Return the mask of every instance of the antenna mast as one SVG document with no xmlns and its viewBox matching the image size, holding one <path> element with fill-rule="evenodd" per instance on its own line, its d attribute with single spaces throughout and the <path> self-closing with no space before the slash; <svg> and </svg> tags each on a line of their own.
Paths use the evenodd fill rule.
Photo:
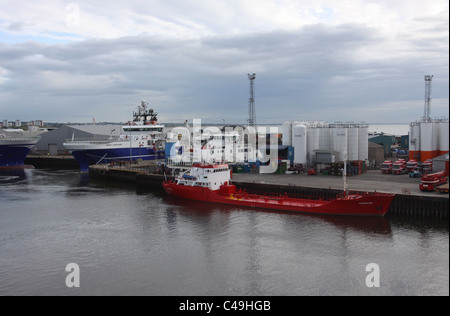
<svg viewBox="0 0 450 316">
<path fill-rule="evenodd" d="M 256 125 L 256 115 L 254 97 L 254 81 L 256 77 L 256 74 L 254 73 L 252 74 L 248 74 L 248 77 L 250 81 L 250 89 L 249 108 L 249 114 L 248 125 L 251 126 L 255 127 Z"/>
<path fill-rule="evenodd" d="M 425 75 L 425 101 L 424 112 L 423 121 L 426 122 L 430 122 L 431 120 L 431 116 L 430 118 L 431 112 L 431 104 L 430 106 L 431 101 L 432 81 L 433 75 Z"/>
</svg>

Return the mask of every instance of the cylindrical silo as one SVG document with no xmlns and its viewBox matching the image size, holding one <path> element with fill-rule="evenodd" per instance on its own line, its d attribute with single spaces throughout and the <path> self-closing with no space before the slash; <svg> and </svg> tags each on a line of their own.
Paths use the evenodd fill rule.
<svg viewBox="0 0 450 316">
<path fill-rule="evenodd" d="M 348 135 L 348 160 L 353 161 L 359 160 L 358 145 L 359 147 L 358 139 L 359 135 L 357 126 L 350 126 L 347 131 Z"/>
<path fill-rule="evenodd" d="M 361 125 L 358 129 L 358 160 L 360 160 L 364 161 L 369 159 L 369 149 L 368 130 L 368 126 L 366 125 Z"/>
<path fill-rule="evenodd" d="M 300 124 L 294 126 L 293 133 L 294 158 L 294 163 L 297 164 L 306 164 L 307 162 L 307 129 L 305 125 Z"/>
<path fill-rule="evenodd" d="M 283 146 L 292 146 L 292 122 L 284 122 L 282 126 L 282 140 Z"/>
<path fill-rule="evenodd" d="M 447 121 L 445 122 L 440 122 L 439 125 L 439 155 L 442 155 L 449 152 L 449 122 Z"/>
<path fill-rule="evenodd" d="M 432 125 L 432 158 L 439 156 L 439 123 L 437 122 L 433 122 Z"/>
<path fill-rule="evenodd" d="M 307 147 L 309 158 L 309 162 L 315 162 L 315 150 L 319 150 L 319 138 L 320 132 L 319 134 L 319 129 L 315 127 L 309 127 L 311 128 L 307 128 Z"/>
<path fill-rule="evenodd" d="M 410 125 L 409 140 L 409 159 L 412 160 L 421 160 L 421 146 L 420 148 L 421 143 L 420 141 L 421 127 L 420 123 L 411 123 Z"/>
<path fill-rule="evenodd" d="M 321 150 L 328 151 L 332 150 L 332 148 L 331 143 L 332 145 L 331 136 L 331 128 L 329 127 L 321 127 L 319 130 L 319 149 Z"/>
<path fill-rule="evenodd" d="M 336 156 L 337 161 L 344 161 L 345 159 L 345 155 L 348 151 L 348 137 L 347 128 L 343 127 L 333 127 L 332 130 L 332 150 L 338 153 L 337 158 Z"/>
<path fill-rule="evenodd" d="M 422 122 L 421 125 L 420 141 L 421 153 L 421 161 L 424 161 L 428 159 L 432 159 L 433 157 L 433 123 L 427 122 Z"/>
</svg>

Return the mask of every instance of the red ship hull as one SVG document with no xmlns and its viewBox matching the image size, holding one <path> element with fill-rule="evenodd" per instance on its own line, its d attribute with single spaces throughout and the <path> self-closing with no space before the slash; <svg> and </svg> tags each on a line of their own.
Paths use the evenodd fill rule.
<svg viewBox="0 0 450 316">
<path fill-rule="evenodd" d="M 252 194 L 241 192 L 235 192 L 235 187 L 232 185 L 223 186 L 220 190 L 214 191 L 207 188 L 174 184 L 172 181 L 167 181 L 162 185 L 168 194 L 182 198 L 193 200 L 247 207 L 315 214 L 336 215 L 369 216 L 384 216 L 388 210 L 391 203 L 395 195 L 382 193 L 371 193 L 352 195 L 327 201 L 323 200 L 314 200 L 291 198 L 284 196 L 276 197 Z"/>
</svg>

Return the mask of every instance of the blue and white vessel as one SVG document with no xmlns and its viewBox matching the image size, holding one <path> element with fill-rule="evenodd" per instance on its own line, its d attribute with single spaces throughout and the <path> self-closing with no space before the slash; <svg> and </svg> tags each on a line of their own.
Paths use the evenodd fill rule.
<svg viewBox="0 0 450 316">
<path fill-rule="evenodd" d="M 23 137 L 14 135 L 0 134 L 0 169 L 25 168 L 25 161 L 26 157 L 30 151 L 40 139 L 38 136 L 34 137 Z"/>
<path fill-rule="evenodd" d="M 152 109 L 147 109 L 149 103 L 142 101 L 136 112 L 133 113 L 133 121 L 123 126 L 121 134 L 117 137 L 110 137 L 106 139 L 77 139 L 73 138 L 68 140 L 63 144 L 65 148 L 71 152 L 81 167 L 81 172 L 88 172 L 89 165 L 122 161 L 131 161 L 164 159 L 164 137 L 165 129 L 164 125 L 158 124 L 157 113 Z"/>
</svg>

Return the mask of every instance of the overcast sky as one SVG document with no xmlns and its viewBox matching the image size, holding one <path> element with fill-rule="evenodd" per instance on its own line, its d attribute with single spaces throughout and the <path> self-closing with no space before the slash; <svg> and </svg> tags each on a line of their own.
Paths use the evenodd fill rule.
<svg viewBox="0 0 450 316">
<path fill-rule="evenodd" d="M 195 118 L 214 123 L 245 123 L 248 118 L 249 83 L 247 73 L 255 73 L 256 115 L 257 123 L 281 123 L 288 120 L 363 121 L 374 123 L 411 122 L 423 116 L 425 83 L 424 74 L 433 74 L 432 117 L 449 117 L 449 5 L 447 0 L 405 0 L 383 1 L 345 0 L 174 0 L 120 1 L 0 0 L 0 120 L 37 120 L 66 122 L 127 121 L 141 100 L 147 100 L 165 122 L 181 122 Z"/>
</svg>

